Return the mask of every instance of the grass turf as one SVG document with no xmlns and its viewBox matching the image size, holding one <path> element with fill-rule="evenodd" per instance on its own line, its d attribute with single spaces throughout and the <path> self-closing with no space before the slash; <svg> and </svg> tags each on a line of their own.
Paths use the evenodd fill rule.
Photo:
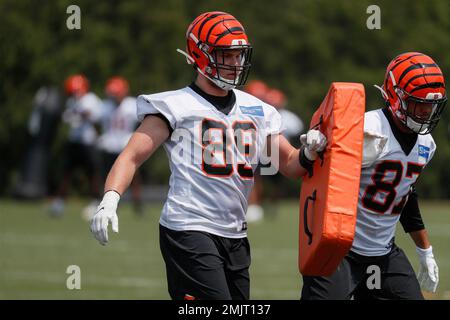
<svg viewBox="0 0 450 320">
<path fill-rule="evenodd" d="M 100 246 L 90 233 L 88 223 L 82 219 L 80 213 L 86 202 L 72 198 L 67 204 L 65 216 L 58 218 L 49 218 L 47 202 L 22 202 L 0 199 L 0 299 L 169 299 L 166 285 L 165 270 L 158 243 L 158 220 L 162 205 L 146 205 L 146 213 L 142 218 L 134 215 L 131 205 L 125 203 L 119 207 L 119 234 L 110 233 L 110 243 L 106 246 Z M 262 222 L 250 225 L 248 232 L 252 250 L 251 281 L 251 299 L 300 299 L 301 279 L 297 267 L 298 206 L 296 201 L 283 201 L 266 207 L 266 218 Z M 450 202 L 422 202 L 421 208 L 440 270 L 440 283 L 436 295 L 425 295 L 431 299 L 450 299 L 450 219 Z M 413 243 L 399 225 L 397 235 L 397 244 L 405 250 L 416 271 L 419 265 Z M 66 281 L 69 276 L 66 272 L 69 265 L 78 265 L 81 270 L 81 290 L 67 290 Z"/>
</svg>

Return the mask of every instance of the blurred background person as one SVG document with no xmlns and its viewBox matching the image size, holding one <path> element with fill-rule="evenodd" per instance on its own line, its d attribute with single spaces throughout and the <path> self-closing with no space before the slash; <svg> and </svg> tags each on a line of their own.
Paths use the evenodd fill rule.
<svg viewBox="0 0 450 320">
<path fill-rule="evenodd" d="M 265 102 L 267 102 L 265 100 L 268 90 L 269 92 L 269 87 L 264 81 L 258 80 L 252 80 L 248 82 L 248 84 L 244 87 L 244 91 L 248 93 L 253 95 L 259 99 Z"/>
<path fill-rule="evenodd" d="M 285 1 L 283 5 L 278 2 L 196 0 L 194 6 L 186 5 L 186 0 L 151 1 L 151 15 L 147 0 L 117 1 L 111 6 L 104 1 L 41 1 L 38 6 L 31 0 L 1 0 L 0 4 L 2 40 L 0 66 L 0 257 L 0 299 L 73 299 L 75 292 L 53 282 L 64 274 L 63 266 L 73 262 L 89 272 L 89 288 L 77 289 L 76 299 L 166 299 L 164 267 L 159 258 L 160 249 L 157 244 L 158 232 L 152 232 L 149 228 L 157 218 L 167 194 L 170 170 L 164 150 L 159 150 L 139 169 L 143 179 L 142 192 L 146 214 L 137 220 L 131 206 L 124 206 L 120 232 L 128 241 L 114 244 L 118 250 L 126 248 L 127 258 L 121 253 L 102 260 L 91 258 L 116 249 L 98 248 L 87 235 L 85 221 L 76 214 L 65 214 L 63 221 L 50 221 L 47 215 L 50 202 L 32 202 L 12 198 L 18 181 L 22 179 L 22 169 L 33 138 L 27 130 L 31 109 L 37 89 L 55 83 L 63 95 L 63 81 L 73 73 L 87 72 L 92 89 L 103 100 L 105 81 L 113 75 L 126 75 L 132 96 L 135 92 L 160 92 L 185 86 L 193 77 L 175 50 L 183 40 L 186 26 L 201 10 L 216 10 L 240 13 L 258 51 L 252 58 L 252 79 L 261 79 L 282 90 L 287 97 L 287 109 L 299 115 L 307 129 L 312 115 L 323 100 L 332 82 L 376 83 L 384 74 L 385 63 L 395 54 L 412 50 L 426 53 L 437 59 L 444 74 L 450 74 L 450 49 L 448 16 L 450 8 L 448 0 L 410 1 Z M 250 225 L 249 240 L 255 245 L 252 266 L 256 271 L 251 280 L 251 292 L 254 299 L 299 299 L 299 286 L 297 264 L 298 236 L 299 182 L 286 180 L 280 185 L 273 185 L 272 178 L 263 177 L 265 218 L 257 225 Z M 446 250 L 450 237 L 450 169 L 450 113 L 447 109 L 432 134 L 440 150 L 417 187 L 423 206 L 422 213 L 426 221 L 442 275 L 450 274 L 450 250 Z M 50 140 L 48 175 L 50 195 L 54 196 L 61 181 L 67 126 L 61 122 L 62 109 L 55 118 L 57 131 L 45 133 Z M 415 248 L 406 234 L 399 232 L 397 239 L 418 270 L 420 265 Z M 85 175 L 78 171 L 73 178 L 69 196 L 88 193 Z M 74 16 L 65 12 L 70 3 L 80 6 L 80 29 L 68 29 L 65 24 Z M 89 202 L 88 197 L 77 197 L 75 201 L 66 201 L 65 213 L 80 213 Z M 443 276 L 433 299 L 450 299 L 450 277 Z M 379 91 L 366 85 L 366 109 L 379 108 Z M 365 12 L 376 3 L 380 8 L 380 29 L 370 29 L 365 22 L 372 21 L 375 14 Z M 104 278 L 115 276 L 120 286 L 105 286 Z M 271 201 L 272 192 L 282 196 L 275 205 Z M 144 273 L 153 277 L 143 283 L 141 279 Z M 119 271 L 132 267 L 132 275 Z M 66 106 L 64 97 L 61 102 L 61 109 Z M 40 173 L 30 167 L 27 172 Z M 41 119 L 41 130 L 47 120 Z M 37 159 L 28 165 L 37 166 Z"/>
<path fill-rule="evenodd" d="M 99 121 L 101 114 L 101 100 L 93 92 L 89 92 L 89 81 L 83 74 L 75 74 L 67 78 L 64 84 L 64 87 L 67 98 L 65 111 L 62 116 L 62 121 L 69 126 L 67 141 L 64 148 L 63 159 L 63 174 L 62 179 L 57 190 L 56 197 L 53 201 L 50 207 L 51 216 L 61 216 L 64 212 L 64 201 L 67 195 L 70 185 L 72 176 L 75 170 L 79 168 L 82 169 L 88 180 L 91 200 L 90 204 L 84 209 L 83 214 L 95 211 L 99 196 L 99 182 L 98 167 L 96 163 L 95 149 L 95 145 L 97 138 L 97 131 L 94 124 Z"/>
<path fill-rule="evenodd" d="M 304 126 L 303 122 L 300 117 L 293 112 L 287 109 L 287 99 L 285 94 L 281 90 L 274 88 L 270 88 L 266 93 L 265 97 L 265 101 L 276 108 L 280 114 L 282 118 L 282 122 L 283 134 L 288 141 L 296 147 L 300 146 L 299 136 L 304 130 Z"/>
<path fill-rule="evenodd" d="M 28 122 L 29 143 L 22 162 L 18 180 L 14 187 L 13 196 L 23 199 L 38 199 L 46 196 L 48 191 L 48 167 L 50 148 L 54 140 L 60 121 L 62 102 L 62 96 L 60 90 L 55 86 L 43 86 L 39 88 L 34 97 L 32 110 Z"/>
<path fill-rule="evenodd" d="M 300 145 L 299 135 L 304 131 L 304 125 L 302 120 L 294 113 L 286 109 L 287 103 L 286 95 L 281 90 L 274 88 L 270 88 L 267 84 L 260 80 L 253 80 L 245 87 L 245 91 L 255 96 L 276 108 L 282 117 L 282 133 L 289 142 L 294 146 L 298 148 Z M 261 175 L 255 174 L 254 187 L 249 198 L 249 204 L 246 217 L 248 222 L 253 222 L 262 220 L 264 216 L 264 210 L 262 205 L 263 189 L 263 183 Z M 269 197 L 272 204 L 282 195 L 278 194 L 279 188 L 273 188 L 273 189 Z M 268 177 L 273 185 L 277 184 L 280 176 L 280 173 Z"/>
<path fill-rule="evenodd" d="M 254 186 L 249 196 L 248 201 L 248 206 L 246 216 L 247 221 L 249 223 L 262 220 L 264 215 L 264 211 L 261 204 L 262 203 L 263 187 L 261 176 L 259 173 L 259 170 L 255 170 L 254 175 Z M 265 102 L 266 95 L 269 90 L 268 85 L 264 82 L 260 80 L 252 80 L 244 87 L 244 91 L 245 91 L 261 100 Z"/>
<path fill-rule="evenodd" d="M 97 146 L 100 151 L 101 159 L 101 174 L 103 185 L 106 180 L 107 175 L 118 156 L 125 147 L 138 124 L 136 105 L 136 98 L 128 96 L 129 90 L 129 85 L 127 80 L 119 75 L 111 78 L 106 82 L 105 89 L 106 99 L 103 100 L 101 121 L 102 127 L 102 133 L 97 142 Z M 141 193 L 141 184 L 142 178 L 138 170 L 132 182 L 131 188 L 134 211 L 139 215 L 143 214 L 143 209 Z M 90 212 L 91 215 L 96 212 Z"/>
</svg>

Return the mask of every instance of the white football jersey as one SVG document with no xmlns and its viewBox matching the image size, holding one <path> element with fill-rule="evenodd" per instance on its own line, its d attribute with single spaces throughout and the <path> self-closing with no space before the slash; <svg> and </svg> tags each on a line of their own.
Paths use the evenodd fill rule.
<svg viewBox="0 0 450 320">
<path fill-rule="evenodd" d="M 93 123 L 97 122 L 100 118 L 101 112 L 101 101 L 94 93 L 90 92 L 79 98 L 70 97 L 66 103 L 66 109 L 63 114 L 63 121 L 70 125 L 69 135 L 68 140 L 72 142 L 79 143 L 86 145 L 93 145 L 97 138 L 97 133 Z"/>
<path fill-rule="evenodd" d="M 275 108 L 240 90 L 233 90 L 237 101 L 227 116 L 190 88 L 186 87 L 179 90 L 147 95 L 140 95 L 137 100 L 137 113 L 140 121 L 148 114 L 160 113 L 166 117 L 174 131 L 164 144 L 169 160 L 171 174 L 169 183 L 170 187 L 167 200 L 164 206 L 160 220 L 161 225 L 173 230 L 193 230 L 202 231 L 230 238 L 241 238 L 246 236 L 246 213 L 248 202 L 248 197 L 253 186 L 253 175 L 265 146 L 267 135 L 281 133 L 281 117 Z"/>
<path fill-rule="evenodd" d="M 136 99 L 132 97 L 125 97 L 117 108 L 111 100 L 106 100 L 103 102 L 102 123 L 102 128 L 103 132 L 98 141 L 98 148 L 106 152 L 118 154 L 124 149 L 135 129 L 137 122 Z"/>
<path fill-rule="evenodd" d="M 423 169 L 433 156 L 436 148 L 433 138 L 430 134 L 417 136 L 417 141 L 409 154 L 405 154 L 400 144 L 395 137 L 388 120 L 382 110 L 378 109 L 365 114 L 364 130 L 386 137 L 387 141 L 374 163 L 367 167 L 363 167 L 361 173 L 360 187 L 356 228 L 352 251 L 365 256 L 379 256 L 389 253 L 392 246 L 392 240 L 395 235 L 396 225 L 399 220 L 402 209 L 406 203 L 411 187 L 415 183 Z"/>
</svg>

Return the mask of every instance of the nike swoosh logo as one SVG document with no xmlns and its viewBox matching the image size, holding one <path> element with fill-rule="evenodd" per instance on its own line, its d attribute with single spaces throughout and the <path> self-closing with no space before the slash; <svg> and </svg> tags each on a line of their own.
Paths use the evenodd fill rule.
<svg viewBox="0 0 450 320">
<path fill-rule="evenodd" d="M 103 207 L 102 207 L 96 212 L 98 213 L 105 208 Z"/>
</svg>

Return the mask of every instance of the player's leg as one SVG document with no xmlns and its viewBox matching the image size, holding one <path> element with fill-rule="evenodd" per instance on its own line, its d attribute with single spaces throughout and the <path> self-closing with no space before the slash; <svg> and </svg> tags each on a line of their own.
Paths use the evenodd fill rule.
<svg viewBox="0 0 450 320">
<path fill-rule="evenodd" d="M 250 300 L 250 282 L 249 269 L 251 261 L 250 250 L 250 245 L 247 238 L 231 239 L 218 237 L 222 243 L 217 247 L 225 252 L 221 255 L 225 257 L 225 272 L 229 290 L 233 300 Z"/>
<path fill-rule="evenodd" d="M 81 162 L 81 166 L 89 182 L 90 194 L 91 199 L 89 203 L 82 211 L 82 216 L 85 220 L 90 221 L 95 214 L 98 206 L 101 192 L 100 189 L 100 167 L 97 151 L 94 146 L 86 145 L 81 145 L 80 150 Z"/>
<path fill-rule="evenodd" d="M 326 277 L 320 276 L 303 276 L 303 286 L 301 296 L 301 300 L 346 300 L 351 299 L 354 291 L 361 282 L 364 276 L 362 265 L 358 263 L 349 253 L 342 261 L 335 272 L 330 276 Z"/>
<path fill-rule="evenodd" d="M 65 205 L 65 199 L 67 195 L 70 185 L 73 172 L 77 165 L 78 153 L 77 145 L 70 142 L 66 142 L 64 146 L 63 155 L 63 163 L 61 175 L 61 180 L 59 181 L 55 196 L 50 206 L 50 212 L 51 216 L 56 217 L 60 216 L 64 213 Z"/>
<path fill-rule="evenodd" d="M 173 300 L 191 299 L 228 300 L 232 298 L 229 291 L 224 269 L 224 260 L 218 250 L 214 241 L 209 234 L 203 232 L 193 231 L 174 231 L 160 225 L 160 247 L 166 266 L 167 277 L 169 294 Z"/>
<path fill-rule="evenodd" d="M 264 218 L 264 210 L 262 206 L 262 202 L 263 186 L 262 178 L 260 174 L 256 173 L 254 176 L 254 185 L 250 193 L 248 200 L 249 205 L 248 206 L 246 214 L 246 221 L 249 223 L 260 221 Z"/>
<path fill-rule="evenodd" d="M 381 290 L 377 290 L 373 294 L 376 299 L 393 299 L 422 300 L 424 299 L 415 272 L 403 250 L 395 245 L 388 256 L 383 260 L 381 268 L 382 272 L 381 286 Z"/>
<path fill-rule="evenodd" d="M 80 161 L 80 157 L 79 152 L 80 154 L 79 144 L 74 143 L 70 142 L 67 142 L 64 147 L 64 152 L 63 177 L 58 190 L 58 196 L 64 199 L 67 195 L 69 190 L 72 176 L 72 172 L 76 169 Z"/>
<path fill-rule="evenodd" d="M 107 176 L 113 165 L 118 156 L 117 154 L 112 153 L 104 151 L 101 151 L 101 166 L 102 184 L 104 185 L 105 181 L 106 183 Z"/>
<path fill-rule="evenodd" d="M 81 154 L 82 158 L 81 163 L 83 169 L 88 179 L 90 188 L 90 195 L 92 199 L 98 200 L 100 197 L 100 168 L 97 151 L 94 146 L 86 145 L 82 145 L 81 150 Z"/>
</svg>

